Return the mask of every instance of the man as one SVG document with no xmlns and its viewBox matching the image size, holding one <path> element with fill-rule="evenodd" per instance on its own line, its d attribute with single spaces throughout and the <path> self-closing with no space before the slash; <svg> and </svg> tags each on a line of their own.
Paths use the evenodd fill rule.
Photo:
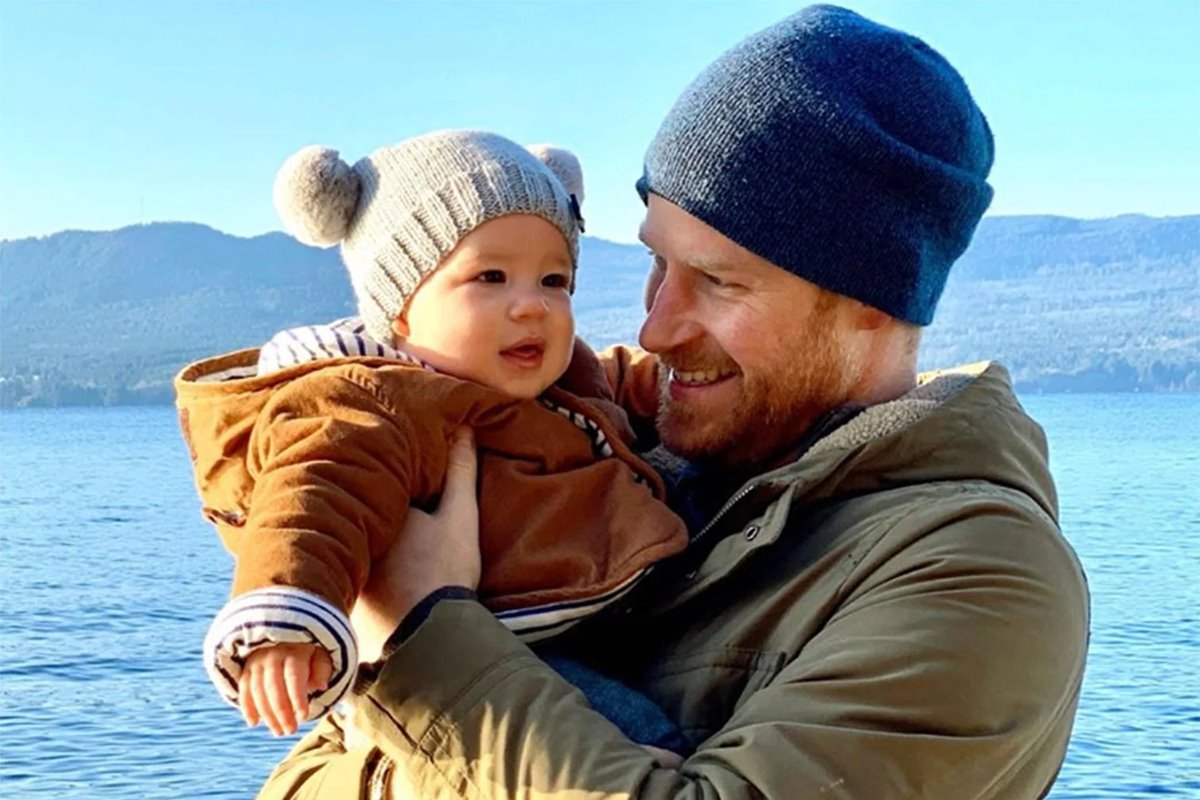
<svg viewBox="0 0 1200 800">
<path fill-rule="evenodd" d="M 328 720 L 302 741 L 267 783 L 263 797 L 578 798 L 931 798 L 949 800 L 1045 797 L 1061 765 L 1076 709 L 1086 652 L 1089 602 L 1080 566 L 1059 532 L 1043 433 L 1018 404 L 1004 368 L 988 364 L 917 378 L 914 367 L 920 327 L 930 321 L 950 266 L 965 249 L 991 195 L 992 134 L 958 73 L 926 44 L 841 9 L 821 6 L 804 10 L 736 46 L 706 70 L 679 99 L 650 148 L 639 188 L 648 209 L 641 235 L 654 256 L 640 341 L 666 368 L 658 427 L 663 446 L 686 461 L 677 478 L 677 506 L 693 532 L 689 552 L 653 575 L 628 618 L 589 628 L 573 639 L 573 653 L 623 679 L 661 704 L 696 748 L 679 763 L 656 757 L 623 736 L 472 598 L 478 571 L 472 454 L 460 445 L 438 515 L 417 517 L 359 615 L 359 629 L 387 646 L 377 680 L 357 701 L 354 716 L 362 744 L 347 746 L 337 720 Z"/>
</svg>

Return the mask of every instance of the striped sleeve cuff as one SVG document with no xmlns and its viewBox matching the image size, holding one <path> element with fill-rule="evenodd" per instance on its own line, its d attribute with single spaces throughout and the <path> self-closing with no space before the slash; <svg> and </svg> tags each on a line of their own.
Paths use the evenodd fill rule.
<svg viewBox="0 0 1200 800">
<path fill-rule="evenodd" d="M 326 600 L 308 592 L 286 587 L 274 587 L 254 591 L 234 598 L 219 613 L 210 627 L 204 643 L 205 668 L 211 681 L 225 700 L 234 706 L 238 705 L 238 683 L 246 658 L 257 649 L 279 644 L 315 644 L 327 651 L 333 666 L 328 688 L 310 697 L 309 720 L 321 716 L 347 692 L 353 683 L 358 664 L 357 646 L 346 615 Z"/>
<path fill-rule="evenodd" d="M 376 357 L 400 360 L 412 360 L 405 354 L 387 344 L 377 342 L 368 335 L 362 322 L 357 318 L 345 318 L 328 324 L 301 326 L 280 331 L 260 348 L 257 369 L 259 375 L 269 374 L 296 365 L 318 360 L 348 357 Z"/>
</svg>

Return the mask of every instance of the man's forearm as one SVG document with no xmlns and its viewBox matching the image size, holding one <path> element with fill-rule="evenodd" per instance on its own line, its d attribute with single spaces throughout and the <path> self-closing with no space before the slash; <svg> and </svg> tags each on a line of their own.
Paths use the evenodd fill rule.
<svg viewBox="0 0 1200 800">
<path fill-rule="evenodd" d="M 588 796 L 631 796 L 656 768 L 655 758 L 587 705 L 581 694 L 536 656 L 477 602 L 447 600 L 436 604 L 426 622 L 391 655 L 374 685 L 357 700 L 356 724 L 405 774 L 402 778 L 420 798 L 537 796 L 586 786 Z"/>
</svg>

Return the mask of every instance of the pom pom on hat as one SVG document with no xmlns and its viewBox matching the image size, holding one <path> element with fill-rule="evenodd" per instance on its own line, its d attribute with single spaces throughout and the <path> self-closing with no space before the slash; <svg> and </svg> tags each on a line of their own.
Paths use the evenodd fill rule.
<svg viewBox="0 0 1200 800">
<path fill-rule="evenodd" d="M 340 157 L 337 150 L 314 145 L 302 149 L 287 159 L 277 175 L 273 190 L 274 204 L 286 231 L 304 244 L 327 247 L 334 245 L 346 237 L 352 222 L 361 190 L 360 178 Z"/>
<path fill-rule="evenodd" d="M 584 200 L 584 190 L 582 169 L 578 158 L 569 150 L 549 144 L 529 145 L 526 149 L 551 170 L 566 190 L 567 194 L 574 198 L 576 206 L 575 213 L 579 217 L 580 229 L 583 230 L 582 207 Z"/>
</svg>

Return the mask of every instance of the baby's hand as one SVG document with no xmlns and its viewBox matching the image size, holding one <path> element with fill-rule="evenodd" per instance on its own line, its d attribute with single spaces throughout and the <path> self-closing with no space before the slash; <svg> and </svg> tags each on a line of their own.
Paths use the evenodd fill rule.
<svg viewBox="0 0 1200 800">
<path fill-rule="evenodd" d="M 309 694 L 326 688 L 332 673 L 332 663 L 324 649 L 314 644 L 278 644 L 256 650 L 247 659 L 239 681 L 239 706 L 248 725 L 252 727 L 262 720 L 275 736 L 295 733 L 299 724 L 307 718 L 309 711 Z"/>
</svg>

